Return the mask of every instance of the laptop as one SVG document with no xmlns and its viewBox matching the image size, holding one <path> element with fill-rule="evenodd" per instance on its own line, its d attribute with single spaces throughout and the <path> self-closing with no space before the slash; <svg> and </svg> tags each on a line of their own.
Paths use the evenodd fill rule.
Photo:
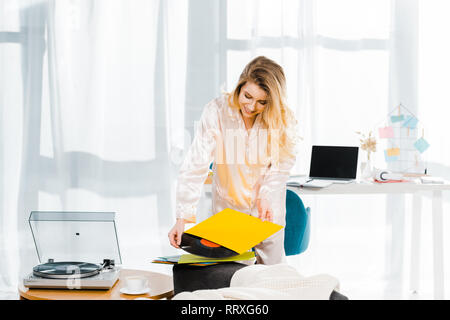
<svg viewBox="0 0 450 320">
<path fill-rule="evenodd" d="M 287 185 L 290 186 L 317 187 L 319 188 L 328 186 L 334 183 L 348 183 L 352 182 L 356 179 L 358 160 L 358 154 L 359 148 L 352 146 L 322 146 L 314 145 L 312 148 L 310 168 L 309 176 L 301 181 L 295 180 L 288 181 Z"/>
</svg>

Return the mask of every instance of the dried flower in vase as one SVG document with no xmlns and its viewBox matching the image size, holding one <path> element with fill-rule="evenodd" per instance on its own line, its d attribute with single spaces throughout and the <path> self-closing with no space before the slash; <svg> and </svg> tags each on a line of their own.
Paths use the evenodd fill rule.
<svg viewBox="0 0 450 320">
<path fill-rule="evenodd" d="M 361 149 L 366 151 L 368 156 L 368 161 L 370 161 L 370 158 L 371 152 L 376 152 L 376 146 L 377 142 L 375 138 L 375 137 L 372 136 L 372 132 L 371 130 L 367 136 L 366 135 L 366 134 L 359 132 L 355 132 L 361 136 L 360 140 L 361 144 Z"/>
</svg>

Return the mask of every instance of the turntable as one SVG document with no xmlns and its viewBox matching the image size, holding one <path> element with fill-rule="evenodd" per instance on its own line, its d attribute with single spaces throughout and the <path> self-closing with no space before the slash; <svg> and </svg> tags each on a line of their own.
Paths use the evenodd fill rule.
<svg viewBox="0 0 450 320">
<path fill-rule="evenodd" d="M 119 278 L 120 266 L 122 262 L 119 247 L 115 222 L 115 212 L 68 212 L 34 211 L 30 213 L 29 222 L 40 264 L 34 267 L 32 272 L 23 279 L 24 286 L 29 288 L 82 289 L 111 289 Z"/>
</svg>

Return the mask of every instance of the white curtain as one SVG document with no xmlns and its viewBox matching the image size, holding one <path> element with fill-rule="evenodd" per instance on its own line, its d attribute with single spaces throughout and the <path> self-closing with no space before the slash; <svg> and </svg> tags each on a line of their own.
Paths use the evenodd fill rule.
<svg viewBox="0 0 450 320">
<path fill-rule="evenodd" d="M 158 1 L 135 0 L 131 1 L 68 1 L 1 1 L 0 22 L 2 36 L 0 45 L 2 110 L 2 164 L 1 168 L 2 184 L 1 200 L 0 288 L 15 288 L 19 277 L 30 270 L 37 262 L 33 239 L 28 225 L 28 216 L 32 210 L 103 211 L 115 211 L 123 262 L 129 264 L 148 265 L 150 259 L 170 249 L 166 240 L 167 228 L 172 224 L 171 195 L 175 167 L 169 160 L 169 131 L 173 123 L 169 122 L 165 83 L 163 9 Z"/>
<path fill-rule="evenodd" d="M 392 29 L 393 21 L 404 27 L 416 21 L 402 20 L 401 14 L 408 14 L 417 4 L 413 1 L 397 10 L 402 3 L 398 1 L 321 0 L 285 1 L 247 1 L 229 0 L 223 6 L 221 15 L 226 11 L 226 17 L 220 26 L 221 64 L 227 89 L 231 90 L 245 64 L 255 55 L 265 55 L 281 63 L 286 73 L 289 105 L 296 113 L 303 139 L 294 172 L 308 174 L 311 145 L 359 145 L 359 137 L 355 131 L 370 131 L 398 102 L 399 96 L 393 97 L 392 84 L 409 75 L 396 72 L 397 64 L 393 59 L 397 54 L 414 54 L 408 43 L 394 47 L 395 33 Z M 330 273 L 338 277 L 348 292 L 360 292 L 361 287 L 373 286 L 381 296 L 402 286 L 404 221 L 404 209 L 397 204 L 402 198 L 387 199 L 384 195 L 369 196 L 302 196 L 304 203 L 312 209 L 312 238 L 310 248 L 300 256 L 289 258 L 290 262 L 296 264 L 305 274 Z M 362 153 L 360 159 L 367 156 Z"/>
<path fill-rule="evenodd" d="M 287 73 L 288 101 L 298 118 L 303 139 L 294 172 L 308 173 L 311 144 L 358 145 L 360 137 L 354 132 L 371 130 L 400 101 L 430 125 L 426 132 L 433 147 L 429 157 L 429 168 L 438 174 L 450 177 L 448 148 L 439 138 L 445 125 L 445 89 L 437 90 L 433 80 L 438 69 L 450 66 L 441 47 L 444 28 L 431 18 L 435 12 L 445 13 L 446 1 L 392 0 L 245 0 L 162 0 L 0 0 L 0 177 L 0 291 L 14 291 L 21 276 L 31 270 L 37 259 L 27 220 L 31 210 L 116 211 L 122 257 L 126 265 L 147 268 L 152 257 L 177 253 L 168 245 L 167 233 L 174 220 L 174 193 L 177 170 L 190 143 L 194 123 L 208 101 L 234 86 L 244 65 L 256 55 L 265 55 L 279 62 Z M 312 208 L 313 215 L 311 247 L 297 260 L 291 260 L 306 274 L 326 272 L 339 278 L 346 289 L 357 293 L 361 286 L 371 286 L 381 296 L 385 290 L 401 290 L 407 265 L 404 258 L 409 214 L 402 197 L 348 196 L 304 197 L 303 202 Z M 430 47 L 442 53 L 432 72 L 429 67 L 435 53 Z M 203 199 L 203 211 L 208 210 L 208 199 Z M 418 39 L 423 39 L 427 46 L 418 46 Z M 438 87 L 446 82 L 442 75 Z"/>
</svg>

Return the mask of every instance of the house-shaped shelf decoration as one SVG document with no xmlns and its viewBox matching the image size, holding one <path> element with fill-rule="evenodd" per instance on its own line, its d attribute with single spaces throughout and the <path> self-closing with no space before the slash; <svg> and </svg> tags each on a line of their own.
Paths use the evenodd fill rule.
<svg viewBox="0 0 450 320">
<path fill-rule="evenodd" d="M 388 170 L 395 172 L 421 174 L 426 173 L 426 162 L 424 154 L 430 146 L 429 142 L 425 139 L 425 129 L 417 117 L 409 110 L 401 104 L 389 113 L 384 121 L 380 123 L 375 130 L 378 142 L 378 157 L 383 157 Z"/>
</svg>

